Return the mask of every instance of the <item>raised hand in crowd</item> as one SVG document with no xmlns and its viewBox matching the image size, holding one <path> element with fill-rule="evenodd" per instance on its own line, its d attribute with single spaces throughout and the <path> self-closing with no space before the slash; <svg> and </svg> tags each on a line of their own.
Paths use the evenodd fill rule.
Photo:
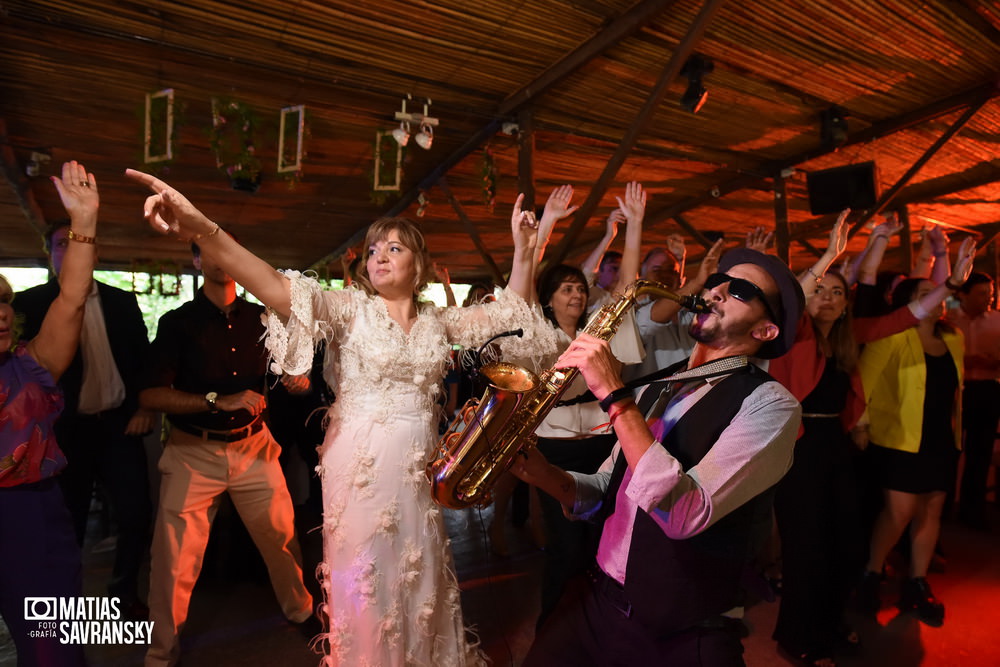
<svg viewBox="0 0 1000 667">
<path fill-rule="evenodd" d="M 612 293 L 618 292 L 635 280 L 639 272 L 641 257 L 642 228 L 644 219 L 647 201 L 647 193 L 639 182 L 633 181 L 627 184 L 624 198 L 616 197 L 619 207 L 626 219 L 625 242 L 622 257 L 622 261 L 617 280 L 608 291 Z"/>
<path fill-rule="evenodd" d="M 553 228 L 557 222 L 571 215 L 578 210 L 579 206 L 571 204 L 574 193 L 573 187 L 569 185 L 563 185 L 555 188 L 550 194 L 546 201 L 541 220 L 538 221 L 538 231 L 537 252 L 535 262 L 537 267 L 541 262 Z"/>
<path fill-rule="evenodd" d="M 514 204 L 511 217 L 511 229 L 514 246 L 514 253 L 512 261 L 512 267 L 508 287 L 522 296 L 529 304 L 534 303 L 536 298 L 534 286 L 534 271 L 536 264 L 536 249 L 539 238 L 539 223 L 532 212 L 521 209 L 525 194 L 520 193 Z"/>
<path fill-rule="evenodd" d="M 673 233 L 667 236 L 666 242 L 666 246 L 668 250 L 677 260 L 679 264 L 680 284 L 683 285 L 685 281 L 685 276 L 687 252 L 686 244 L 683 236 L 677 233 Z"/>
<path fill-rule="evenodd" d="M 928 231 L 927 235 L 930 240 L 933 261 L 928 274 L 933 282 L 938 283 L 944 282 L 949 277 L 949 261 L 948 257 L 949 249 L 949 240 L 946 231 L 942 226 L 935 225 Z"/>
<path fill-rule="evenodd" d="M 437 279 L 442 285 L 445 293 L 447 306 L 457 306 L 457 301 L 451 286 L 450 274 L 447 268 L 439 265 L 436 261 L 433 265 L 434 274 Z"/>
<path fill-rule="evenodd" d="M 69 242 L 59 275 L 60 291 L 48 310 L 37 335 L 27 343 L 28 352 L 58 380 L 76 355 L 86 300 L 91 290 L 93 270 L 96 262 L 96 233 L 100 200 L 95 177 L 75 160 L 63 164 L 60 178 L 50 177 L 70 218 Z"/>
<path fill-rule="evenodd" d="M 845 272 L 845 277 L 849 286 L 857 283 L 868 285 L 874 285 L 876 281 L 878 270 L 891 237 L 901 231 L 903 225 L 898 222 L 897 215 L 893 212 L 884 216 L 884 221 L 873 228 L 867 242 L 866 247 Z"/>
<path fill-rule="evenodd" d="M 348 286 L 354 281 L 354 273 L 353 266 L 358 256 L 356 251 L 350 247 L 340 256 L 340 261 L 342 269 L 343 281 L 344 288 Z"/>
<path fill-rule="evenodd" d="M 817 284 L 846 248 L 848 239 L 849 227 L 847 220 L 850 213 L 850 208 L 842 210 L 830 231 L 828 246 L 822 256 L 810 267 L 804 272 L 799 275 L 799 282 L 803 290 L 806 299 L 808 300 L 815 291 Z"/>
<path fill-rule="evenodd" d="M 683 295 L 699 295 L 703 290 L 706 281 L 710 275 L 718 271 L 719 261 L 725 249 L 725 240 L 721 238 L 714 242 L 700 262 L 696 275 L 681 286 L 677 293 Z M 665 323 L 671 321 L 681 308 L 680 304 L 670 299 L 660 299 L 655 301 L 651 307 L 650 317 L 654 322 Z"/>
<path fill-rule="evenodd" d="M 757 226 L 747 233 L 745 243 L 745 247 L 763 253 L 767 253 L 773 244 L 773 240 L 774 234 L 765 230 L 764 226 Z"/>
</svg>

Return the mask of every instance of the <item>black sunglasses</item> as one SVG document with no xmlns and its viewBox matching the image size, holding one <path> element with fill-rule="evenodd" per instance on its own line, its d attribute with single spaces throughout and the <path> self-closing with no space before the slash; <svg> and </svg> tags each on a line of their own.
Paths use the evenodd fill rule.
<svg viewBox="0 0 1000 667">
<path fill-rule="evenodd" d="M 745 303 L 750 303 L 754 298 L 758 298 L 764 306 L 767 314 L 773 323 L 780 326 L 780 319 L 775 315 L 775 310 L 764 292 L 755 284 L 748 280 L 731 276 L 725 273 L 714 273 L 707 278 L 704 285 L 704 289 L 709 290 L 728 282 L 728 293 L 733 297 Z"/>
</svg>

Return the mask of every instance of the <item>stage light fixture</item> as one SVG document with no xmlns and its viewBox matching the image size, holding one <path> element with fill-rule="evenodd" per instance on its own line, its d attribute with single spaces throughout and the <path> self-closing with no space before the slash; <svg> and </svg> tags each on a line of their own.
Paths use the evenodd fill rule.
<svg viewBox="0 0 1000 667">
<path fill-rule="evenodd" d="M 714 70 L 714 63 L 705 57 L 695 54 L 688 59 L 681 71 L 681 75 L 687 77 L 689 82 L 688 86 L 680 100 L 680 107 L 692 113 L 698 113 L 707 99 L 708 92 L 703 83 L 703 77 Z"/>
</svg>

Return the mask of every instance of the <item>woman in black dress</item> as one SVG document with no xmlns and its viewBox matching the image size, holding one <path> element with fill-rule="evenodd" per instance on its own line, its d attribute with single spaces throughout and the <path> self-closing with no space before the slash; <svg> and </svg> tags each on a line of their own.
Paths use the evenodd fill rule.
<svg viewBox="0 0 1000 667">
<path fill-rule="evenodd" d="M 911 549 L 909 576 L 902 586 L 899 605 L 903 611 L 915 609 L 922 622 L 939 626 L 944 620 L 944 605 L 934 597 L 925 578 L 939 533 L 941 512 L 948 492 L 954 484 L 960 448 L 961 385 L 963 366 L 963 335 L 943 320 L 943 302 L 915 327 L 867 346 L 859 362 L 869 409 L 871 446 L 869 450 L 883 489 L 884 505 L 873 530 L 867 568 L 861 593 L 863 604 L 872 609 L 879 608 L 878 587 L 885 558 L 909 525 Z M 927 294 L 935 287 L 928 280 L 906 279 L 893 291 L 893 305 Z"/>
</svg>

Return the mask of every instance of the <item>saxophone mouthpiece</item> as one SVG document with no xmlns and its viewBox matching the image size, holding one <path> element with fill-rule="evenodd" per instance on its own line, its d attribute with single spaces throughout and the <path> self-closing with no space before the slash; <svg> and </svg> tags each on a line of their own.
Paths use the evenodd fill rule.
<svg viewBox="0 0 1000 667">
<path fill-rule="evenodd" d="M 702 298 L 696 295 L 692 295 L 688 296 L 684 296 L 681 301 L 681 306 L 695 313 L 705 313 L 711 310 L 710 304 Z"/>
</svg>

